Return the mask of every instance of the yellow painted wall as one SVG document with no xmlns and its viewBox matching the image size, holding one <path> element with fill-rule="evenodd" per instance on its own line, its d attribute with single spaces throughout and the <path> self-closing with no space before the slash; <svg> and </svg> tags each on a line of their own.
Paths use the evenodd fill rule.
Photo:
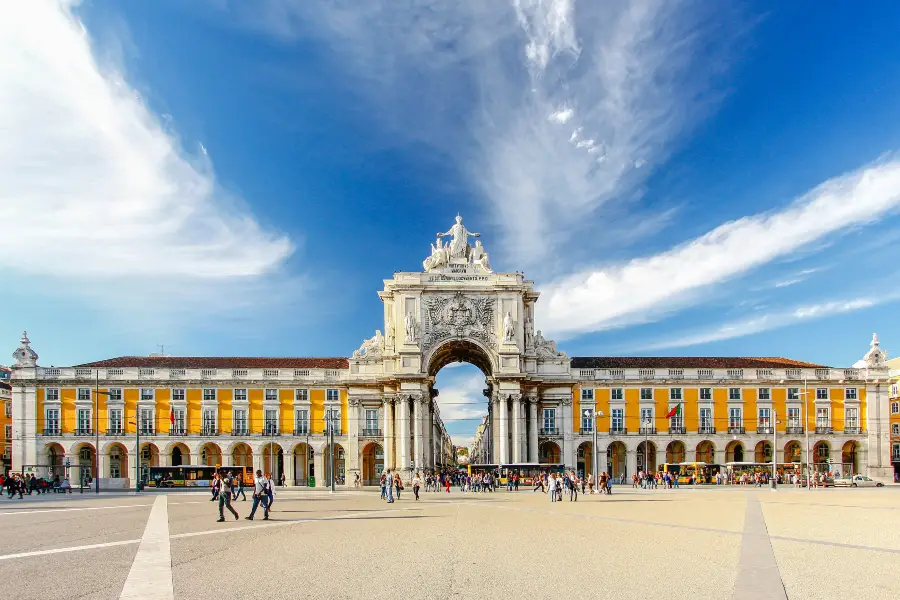
<svg viewBox="0 0 900 600">
<path fill-rule="evenodd" d="M 581 412 L 580 408 L 581 404 L 581 386 L 575 386 L 572 391 L 573 395 L 573 431 L 577 433 L 581 433 Z"/>
<path fill-rule="evenodd" d="M 728 387 L 712 387 L 713 403 L 713 425 L 718 433 L 723 433 L 727 432 L 729 418 L 728 411 Z"/>
<path fill-rule="evenodd" d="M 75 405 L 75 401 L 77 397 L 77 390 L 74 388 L 60 388 L 60 395 L 61 404 L 60 413 L 61 429 L 62 433 L 74 433 L 77 426 L 77 414 Z"/>
<path fill-rule="evenodd" d="M 200 434 L 202 427 L 201 403 L 202 401 L 202 389 L 196 388 L 188 388 L 186 391 L 186 429 L 189 434 Z"/>
<path fill-rule="evenodd" d="M 596 410 L 606 415 L 598 419 L 598 432 L 609 431 L 611 415 L 610 404 L 611 393 L 609 388 L 594 389 Z"/>
<path fill-rule="evenodd" d="M 867 430 L 866 424 L 867 402 L 866 389 L 863 385 L 858 388 L 858 397 L 860 402 L 859 421 L 859 426 L 864 434 Z M 900 422 L 900 415 L 891 415 L 891 419 L 897 418 Z M 890 413 L 890 402 L 888 408 Z"/>
<path fill-rule="evenodd" d="M 772 388 L 771 390 L 772 406 L 775 412 L 776 421 L 777 420 L 782 422 L 776 425 L 777 431 L 784 432 L 787 425 L 787 390 L 784 388 Z M 801 414 L 801 423 L 802 421 L 802 412 Z"/>
<path fill-rule="evenodd" d="M 283 434 L 292 435 L 294 423 L 294 410 L 293 406 L 294 394 L 293 389 L 281 389 L 279 393 L 279 414 L 280 430 Z"/>
<path fill-rule="evenodd" d="M 327 392 L 323 389 L 310 389 L 309 393 L 310 407 L 310 417 L 311 421 L 310 426 L 312 434 L 319 434 L 324 433 L 325 429 L 324 416 L 324 405 Z"/>
<path fill-rule="evenodd" d="M 831 401 L 831 421 L 834 432 L 843 431 L 845 426 L 845 392 L 844 388 L 831 388 L 829 394 Z"/>
<path fill-rule="evenodd" d="M 123 391 L 124 411 L 123 416 L 123 425 L 125 433 L 135 433 L 136 429 L 136 416 L 137 405 L 140 395 L 139 389 L 131 388 L 125 388 Z"/>
<path fill-rule="evenodd" d="M 36 392 L 37 408 L 37 432 L 40 433 L 46 428 L 44 399 L 45 400 L 45 388 L 37 388 Z"/>
<path fill-rule="evenodd" d="M 624 427 L 629 433 L 638 431 L 640 427 L 640 393 L 639 389 L 633 388 L 625 388 L 624 392 L 625 404 L 625 420 Z"/>
<path fill-rule="evenodd" d="M 653 417 L 654 426 L 659 433 L 668 432 L 668 419 L 664 418 L 669 411 L 668 405 L 670 392 L 669 388 L 653 388 L 653 405 L 654 413 Z M 638 399 L 640 393 L 638 389 Z M 639 421 L 638 426 L 642 425 Z"/>
<path fill-rule="evenodd" d="M 248 414 L 248 427 L 251 434 L 258 434 L 263 432 L 264 428 L 264 414 L 263 409 L 264 389 L 248 389 L 248 401 L 249 405 Z"/>
<path fill-rule="evenodd" d="M 349 418 L 347 389 L 339 389 L 339 399 L 341 407 L 341 431 L 346 434 L 349 430 L 348 426 Z"/>
<path fill-rule="evenodd" d="M 170 414 L 171 388 L 156 388 L 156 403 L 155 408 L 157 433 L 162 434 L 167 434 L 170 430 L 171 426 L 170 419 Z"/>
<path fill-rule="evenodd" d="M 220 433 L 230 433 L 233 428 L 233 404 L 234 392 L 232 388 L 220 388 L 217 393 L 218 403 L 218 409 L 219 429 Z"/>
<path fill-rule="evenodd" d="M 758 425 L 758 412 L 757 408 L 758 400 L 758 388 L 743 388 L 742 395 L 744 403 L 743 407 L 744 425 L 746 433 L 755 433 Z"/>
<path fill-rule="evenodd" d="M 684 426 L 687 431 L 697 431 L 699 428 L 699 388 L 683 388 L 684 403 L 682 408 L 683 412 Z"/>
</svg>

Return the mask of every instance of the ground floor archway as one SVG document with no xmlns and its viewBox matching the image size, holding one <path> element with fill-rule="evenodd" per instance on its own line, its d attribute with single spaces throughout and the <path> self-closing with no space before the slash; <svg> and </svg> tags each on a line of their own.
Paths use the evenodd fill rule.
<svg viewBox="0 0 900 600">
<path fill-rule="evenodd" d="M 74 486 L 77 485 L 85 486 L 89 485 L 95 474 L 96 456 L 96 450 L 92 444 L 88 443 L 81 443 L 75 449 L 75 454 L 74 461 L 70 461 L 69 474 L 70 483 Z M 76 472 L 73 473 L 73 467 Z"/>
<path fill-rule="evenodd" d="M 677 440 L 669 443 L 666 449 L 666 463 L 680 463 L 685 462 L 685 458 L 686 450 L 683 442 Z"/>
<path fill-rule="evenodd" d="M 545 441 L 539 445 L 539 462 L 542 464 L 561 464 L 561 451 L 559 445 L 552 441 Z"/>
<path fill-rule="evenodd" d="M 738 441 L 731 441 L 726 447 L 726 462 L 744 462 L 744 447 L 742 442 Z"/>
<path fill-rule="evenodd" d="M 637 454 L 637 468 L 640 470 L 646 470 L 651 472 L 655 472 L 657 468 L 657 453 L 656 444 L 652 441 L 648 443 L 645 439 L 638 445 Z"/>
<path fill-rule="evenodd" d="M 107 465 L 106 472 L 102 476 L 114 479 L 125 478 L 129 477 L 128 451 L 124 445 L 120 443 L 112 443 L 107 450 Z"/>
<path fill-rule="evenodd" d="M 699 443 L 696 448 L 696 462 L 703 462 L 711 464 L 715 464 L 715 447 L 714 443 L 708 440 L 704 440 Z"/>
<path fill-rule="evenodd" d="M 232 466 L 243 466 L 252 470 L 253 465 L 252 450 L 246 443 L 239 443 L 233 447 L 231 454 Z"/>
<path fill-rule="evenodd" d="M 754 462 L 759 463 L 772 462 L 772 443 L 769 441 L 761 441 L 756 444 L 754 452 Z"/>
<path fill-rule="evenodd" d="M 51 481 L 58 476 L 60 480 L 67 476 L 65 472 L 65 450 L 59 443 L 50 443 L 45 446 L 46 463 L 48 468 L 48 474 Z"/>
<path fill-rule="evenodd" d="M 361 455 L 361 471 L 362 485 L 379 485 L 380 477 L 384 469 L 384 453 L 381 444 L 373 442 L 366 445 L 363 449 Z"/>
<path fill-rule="evenodd" d="M 624 443 L 620 441 L 616 441 L 609 445 L 607 449 L 607 472 L 611 477 L 618 478 L 626 474 L 626 465 L 627 449 Z"/>
<path fill-rule="evenodd" d="M 329 477 L 335 477 L 335 483 L 342 486 L 345 482 L 345 470 L 346 466 L 345 461 L 345 451 L 342 445 L 335 443 L 332 452 L 332 461 L 325 467 Z M 326 484 L 330 486 L 330 480 Z"/>
<path fill-rule="evenodd" d="M 222 463 L 222 453 L 220 447 L 214 443 L 205 443 L 200 450 L 200 457 L 201 465 L 214 466 L 220 466 Z"/>
<path fill-rule="evenodd" d="M 859 458 L 858 454 L 859 446 L 858 442 L 852 440 L 847 442 L 843 446 L 841 455 L 842 471 L 848 474 L 856 474 L 860 472 L 859 465 Z"/>
<path fill-rule="evenodd" d="M 784 463 L 802 463 L 802 446 L 800 442 L 795 440 L 787 442 L 784 447 Z"/>
<path fill-rule="evenodd" d="M 159 466 L 159 449 L 154 443 L 146 443 L 141 445 L 141 449 L 139 454 L 140 460 L 140 475 L 142 481 L 148 481 L 150 474 L 150 467 Z"/>
<path fill-rule="evenodd" d="M 576 472 L 579 477 L 586 477 L 593 474 L 593 442 L 584 442 L 578 446 L 576 457 Z"/>
<path fill-rule="evenodd" d="M 282 447 L 278 444 L 266 443 L 263 447 L 262 451 L 263 461 L 263 469 L 264 473 L 269 475 L 275 482 L 280 482 L 281 474 L 284 473 L 284 457 Z M 275 461 L 271 460 L 274 454 Z"/>
<path fill-rule="evenodd" d="M 170 461 L 170 466 L 175 466 L 190 465 L 190 449 L 184 444 L 179 442 L 172 446 L 169 453 Z"/>
<path fill-rule="evenodd" d="M 295 485 L 306 486 L 310 484 L 310 477 L 315 477 L 314 460 L 314 452 L 312 448 L 305 443 L 300 443 L 295 446 L 293 450 L 294 460 L 294 477 Z"/>
<path fill-rule="evenodd" d="M 827 466 L 831 460 L 831 449 L 830 444 L 826 441 L 822 440 L 815 443 L 813 447 L 812 463 L 818 467 L 818 470 L 827 470 Z"/>
</svg>

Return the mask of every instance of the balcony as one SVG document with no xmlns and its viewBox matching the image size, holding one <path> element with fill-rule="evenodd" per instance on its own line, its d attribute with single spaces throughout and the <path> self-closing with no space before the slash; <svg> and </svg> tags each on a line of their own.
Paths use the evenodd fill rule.
<svg viewBox="0 0 900 600">
<path fill-rule="evenodd" d="M 803 434 L 805 429 L 801 426 L 787 426 L 786 429 L 786 434 Z"/>
<path fill-rule="evenodd" d="M 342 435 L 341 429 L 339 426 L 335 426 L 332 428 L 334 436 L 338 436 Z M 323 434 L 327 436 L 331 434 L 331 432 L 327 426 L 323 432 Z"/>
<path fill-rule="evenodd" d="M 61 434 L 60 430 L 57 426 L 56 428 L 45 428 L 43 431 L 42 435 L 47 436 L 58 436 Z"/>
<path fill-rule="evenodd" d="M 560 435 L 560 431 L 558 427 L 544 428 L 543 427 L 539 429 L 539 435 L 544 436 L 556 436 Z"/>
<path fill-rule="evenodd" d="M 120 436 L 124 435 L 124 433 L 122 427 L 111 427 L 107 429 L 106 435 L 111 436 Z"/>
<path fill-rule="evenodd" d="M 145 436 L 155 435 L 156 431 L 155 427 L 149 426 L 149 427 L 145 425 L 143 426 L 142 426 L 140 431 L 140 435 Z"/>
<path fill-rule="evenodd" d="M 669 427 L 668 430 L 670 435 L 685 435 L 686 433 L 686 428 L 682 426 L 678 426 L 674 427 Z"/>
<path fill-rule="evenodd" d="M 623 435 L 627 434 L 627 430 L 623 427 L 612 427 L 609 431 L 610 436 L 611 435 Z"/>
<path fill-rule="evenodd" d="M 745 434 L 745 428 L 742 426 L 729 426 L 727 432 L 729 434 Z"/>
<path fill-rule="evenodd" d="M 656 428 L 654 427 L 640 427 L 639 430 L 639 434 L 644 435 L 655 435 L 656 433 Z"/>
<path fill-rule="evenodd" d="M 380 429 L 368 428 L 364 428 L 361 433 L 361 437 L 368 437 L 383 438 L 383 431 Z"/>
<path fill-rule="evenodd" d="M 247 436 L 248 434 L 248 429 L 245 427 L 238 427 L 232 429 L 231 434 L 233 436 Z"/>
<path fill-rule="evenodd" d="M 712 426 L 702 426 L 702 424 L 699 428 L 698 433 L 700 434 L 709 435 L 716 434 L 716 428 Z"/>
<path fill-rule="evenodd" d="M 772 435 L 773 433 L 773 428 L 770 426 L 761 426 L 757 427 L 757 434 L 761 434 Z"/>
<path fill-rule="evenodd" d="M 858 427 L 845 427 L 844 430 L 844 434 L 847 435 L 858 435 L 862 433 L 860 428 Z"/>
<path fill-rule="evenodd" d="M 186 435 L 186 431 L 184 427 L 171 427 L 169 433 L 170 436 L 184 436 Z"/>
<path fill-rule="evenodd" d="M 94 431 L 90 428 L 79 428 L 75 430 L 74 434 L 77 436 L 92 436 Z"/>
<path fill-rule="evenodd" d="M 832 434 L 833 432 L 833 428 L 829 426 L 823 426 L 817 425 L 815 429 L 815 433 L 818 434 Z"/>
<path fill-rule="evenodd" d="M 306 436 L 310 434 L 309 428 L 306 423 L 300 424 L 298 423 L 295 427 L 293 431 L 293 436 Z"/>
<path fill-rule="evenodd" d="M 215 436 L 219 435 L 218 428 L 211 426 L 204 426 L 201 430 L 201 435 L 206 436 Z"/>
</svg>

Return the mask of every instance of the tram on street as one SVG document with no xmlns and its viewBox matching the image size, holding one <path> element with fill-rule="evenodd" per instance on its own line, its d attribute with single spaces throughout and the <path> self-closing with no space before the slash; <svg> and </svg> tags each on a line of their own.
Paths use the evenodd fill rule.
<svg viewBox="0 0 900 600">
<path fill-rule="evenodd" d="M 240 476 L 246 486 L 252 486 L 254 481 L 251 467 L 242 466 L 228 466 L 224 467 L 204 465 L 181 465 L 177 466 L 150 467 L 147 487 L 171 488 L 178 487 L 210 487 L 214 474 L 218 471 L 230 471 L 234 477 Z"/>
<path fill-rule="evenodd" d="M 738 483 L 742 475 L 746 474 L 751 477 L 758 473 L 762 473 L 771 476 L 772 472 L 772 462 L 761 463 L 755 462 L 729 462 L 725 464 L 725 473 L 728 479 L 729 483 Z M 783 475 L 792 473 L 805 474 L 805 463 L 777 463 L 776 468 L 777 472 Z"/>
<path fill-rule="evenodd" d="M 662 470 L 676 477 L 679 484 L 688 484 L 694 481 L 701 484 L 715 483 L 716 474 L 720 473 L 723 469 L 721 465 L 702 462 L 684 462 L 682 463 L 666 463 L 662 465 Z"/>
</svg>

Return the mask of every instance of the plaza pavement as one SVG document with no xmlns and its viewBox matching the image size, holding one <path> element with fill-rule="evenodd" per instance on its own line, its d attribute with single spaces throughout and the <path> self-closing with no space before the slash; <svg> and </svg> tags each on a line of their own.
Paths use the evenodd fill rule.
<svg viewBox="0 0 900 600">
<path fill-rule="evenodd" d="M 527 490 L 481 494 L 424 493 L 418 503 L 406 489 L 400 501 L 387 506 L 375 491 L 279 491 L 270 521 L 245 521 L 251 502 L 235 502 L 242 519 L 217 523 L 217 506 L 206 493 L 185 492 L 31 497 L 23 501 L 0 498 L 0 578 L 16 598 L 208 598 L 212 597 L 289 598 L 492 598 L 550 597 L 640 599 L 651 597 L 729 599 L 897 598 L 900 578 L 900 486 L 878 489 L 778 490 L 734 487 L 644 491 L 618 487 L 612 496 L 582 496 L 577 503 L 550 503 L 546 495 Z"/>
</svg>

